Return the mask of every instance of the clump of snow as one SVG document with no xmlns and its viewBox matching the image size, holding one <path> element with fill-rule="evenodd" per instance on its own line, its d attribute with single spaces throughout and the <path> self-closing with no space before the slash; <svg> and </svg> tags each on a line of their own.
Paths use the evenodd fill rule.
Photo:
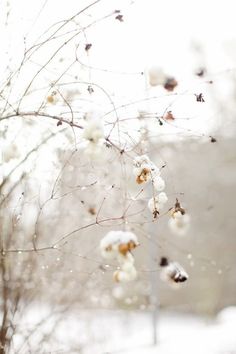
<svg viewBox="0 0 236 354">
<path fill-rule="evenodd" d="M 155 66 L 153 66 L 149 68 L 148 73 L 148 78 L 150 86 L 152 86 L 163 85 L 165 82 L 167 78 L 165 73 L 163 69 L 161 67 Z"/>
<path fill-rule="evenodd" d="M 95 157 L 101 155 L 103 149 L 104 143 L 104 127 L 102 122 L 98 115 L 92 112 L 88 112 L 86 116 L 86 124 L 85 124 L 82 136 L 85 142 L 84 146 L 84 150 L 87 155 L 91 157 Z"/>
<path fill-rule="evenodd" d="M 127 282 L 135 280 L 137 276 L 137 271 L 134 265 L 134 259 L 133 255 L 129 252 L 128 251 L 125 255 L 121 253 L 120 255 L 119 253 L 117 259 L 120 264 L 120 269 L 114 272 L 113 277 L 115 281 L 120 282 Z"/>
<path fill-rule="evenodd" d="M 186 213 L 185 209 L 182 208 L 177 198 L 175 205 L 175 206 L 172 210 L 172 214 L 170 219 L 169 221 L 169 225 L 171 232 L 179 236 L 184 236 L 188 230 L 190 225 L 190 216 L 187 214 Z"/>
<path fill-rule="evenodd" d="M 100 241 L 100 247 L 102 256 L 107 259 L 116 259 L 120 265 L 120 269 L 114 272 L 113 277 L 115 281 L 120 282 L 126 282 L 134 280 L 137 276 L 137 272 L 134 265 L 134 258 L 132 254 L 131 255 L 131 250 L 139 245 L 137 237 L 134 233 L 127 231 L 111 231 Z"/>
<path fill-rule="evenodd" d="M 136 177 L 136 181 L 138 184 L 145 183 L 151 181 L 155 191 L 160 192 L 165 188 L 165 183 L 164 179 L 160 175 L 160 169 L 151 161 L 147 155 L 136 156 L 133 162 L 134 167 L 133 172 Z M 159 212 L 164 206 L 168 199 L 165 192 L 163 192 L 156 196 L 154 195 L 148 202 L 148 206 L 149 210 L 153 213 L 155 219 L 159 213 Z"/>
<path fill-rule="evenodd" d="M 154 187 L 157 191 L 161 191 L 165 188 L 165 184 L 164 180 L 160 177 L 160 171 L 158 167 L 151 161 L 147 155 L 136 156 L 133 162 L 133 172 L 136 177 L 136 182 L 139 184 L 145 183 L 151 181 L 152 181 Z"/>
<path fill-rule="evenodd" d="M 169 226 L 171 231 L 175 234 L 179 236 L 184 236 L 187 232 L 189 228 L 190 224 L 190 216 L 186 214 L 183 214 L 179 211 L 173 213 L 171 218 L 169 221 Z"/>
<path fill-rule="evenodd" d="M 84 151 L 87 156 L 93 159 L 97 159 L 100 158 L 104 150 L 104 143 L 100 141 L 101 142 L 96 143 L 90 142 L 92 141 L 87 141 L 83 148 Z"/>
<path fill-rule="evenodd" d="M 155 66 L 153 66 L 149 68 L 147 75 L 148 75 L 148 79 L 150 86 L 154 86 L 153 87 L 160 85 L 163 86 L 166 90 L 172 92 L 174 89 L 178 84 L 178 83 L 174 77 L 166 73 L 165 72 L 161 67 Z"/>
<path fill-rule="evenodd" d="M 85 139 L 95 144 L 96 144 L 100 141 L 99 140 L 104 138 L 104 130 L 103 125 L 100 120 L 96 119 L 91 119 L 89 120 L 84 128 L 83 135 L 84 139 Z"/>
<path fill-rule="evenodd" d="M 136 156 L 133 162 L 133 172 L 136 177 L 136 181 L 139 185 L 140 184 L 150 181 L 152 177 L 158 174 L 159 170 L 155 165 L 149 158 L 147 155 Z"/>
<path fill-rule="evenodd" d="M 159 192 L 164 190 L 165 188 L 165 182 L 161 176 L 155 176 L 153 180 L 153 185 L 155 189 L 155 190 Z"/>
<path fill-rule="evenodd" d="M 111 231 L 101 240 L 100 245 L 101 250 L 104 258 L 110 258 L 109 254 L 111 253 L 115 255 L 115 257 L 116 257 L 121 254 L 125 255 L 127 252 L 139 245 L 137 238 L 137 237 L 134 233 L 127 231 Z"/>
<path fill-rule="evenodd" d="M 158 198 L 159 204 L 164 205 L 168 200 L 168 198 L 165 192 L 161 192 L 158 196 Z"/>
<path fill-rule="evenodd" d="M 2 152 L 2 158 L 3 162 L 7 163 L 11 160 L 14 159 L 18 159 L 20 157 L 20 153 L 17 147 L 14 143 L 12 143 L 8 145 L 3 147 Z"/>
<path fill-rule="evenodd" d="M 161 192 L 161 193 L 156 196 L 157 197 L 152 197 L 148 202 L 148 207 L 150 211 L 154 214 L 156 212 L 160 213 L 158 212 L 162 209 L 168 200 L 168 198 L 165 192 Z"/>
<path fill-rule="evenodd" d="M 137 271 L 134 265 L 133 265 L 130 263 L 126 262 L 122 265 L 121 270 L 119 270 L 115 271 L 113 275 L 114 280 L 118 282 L 129 282 L 135 280 L 137 276 Z"/>
</svg>

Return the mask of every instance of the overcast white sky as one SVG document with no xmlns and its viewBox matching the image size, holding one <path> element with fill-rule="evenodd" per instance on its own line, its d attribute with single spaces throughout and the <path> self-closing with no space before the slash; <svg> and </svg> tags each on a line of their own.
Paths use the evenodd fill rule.
<svg viewBox="0 0 236 354">
<path fill-rule="evenodd" d="M 114 21 L 114 17 L 103 21 L 85 31 L 87 38 L 80 37 L 78 41 L 83 48 L 85 41 L 94 44 L 89 53 L 89 62 L 86 53 L 81 53 L 80 60 L 95 67 L 113 71 L 140 72 L 152 65 L 157 65 L 161 67 L 179 80 L 179 92 L 197 93 L 202 92 L 207 95 L 212 89 L 207 85 L 203 85 L 194 75 L 194 70 L 205 63 L 209 74 L 214 76 L 229 69 L 235 69 L 236 51 L 235 37 L 236 29 L 234 16 L 236 3 L 232 0 L 221 1 L 201 0 L 197 1 L 181 0 L 177 1 L 171 0 L 160 1 L 154 0 L 145 1 L 141 0 L 132 1 L 128 0 L 102 0 L 79 19 L 79 24 L 83 25 L 92 19 L 97 19 L 117 9 L 121 10 L 124 17 L 124 22 Z M 26 37 L 26 48 L 30 47 L 45 30 L 58 21 L 69 18 L 85 6 L 93 2 L 86 0 L 81 1 L 75 0 L 62 1 L 50 0 L 38 0 L 34 2 L 27 0 L 10 0 L 8 8 L 4 2 L 5 10 L 1 14 L 2 19 L 0 31 L 2 50 L 0 74 L 3 78 L 8 64 L 13 71 L 21 61 L 24 49 L 24 37 Z M 154 89 L 146 90 L 144 77 L 138 76 L 108 75 L 99 71 L 93 70 L 90 78 L 107 89 L 110 94 L 116 96 L 116 103 L 133 101 L 138 98 L 151 96 L 160 93 Z M 192 98 L 184 101 L 180 99 L 175 106 L 175 114 L 182 117 L 193 116 L 201 117 L 191 121 L 191 128 L 203 133 L 210 131 L 218 123 L 216 115 L 212 118 L 212 108 L 209 97 L 206 105 L 196 105 Z M 227 99 L 231 87 L 225 85 L 222 79 L 219 84 L 216 79 L 215 87 Z M 140 108 L 147 108 L 153 111 L 161 111 L 166 105 L 166 101 L 157 106 L 150 104 L 140 104 Z M 33 58 L 37 64 L 43 63 L 46 53 L 39 53 L 38 57 Z M 68 49 L 67 57 L 64 62 L 65 66 L 70 63 L 71 49 Z M 32 76 L 31 68 L 25 73 L 24 82 Z M 43 80 L 50 77 L 50 72 L 44 72 Z M 89 80 L 89 73 L 83 74 L 85 79 Z M 54 69 L 59 71 L 59 66 L 54 65 Z M 195 48 L 200 47 L 200 54 Z M 207 128 L 205 116 L 208 117 Z M 6 21 L 6 15 L 9 10 L 9 15 Z M 183 121 L 177 124 L 187 124 Z M 72 29 L 69 24 L 68 30 Z"/>
</svg>

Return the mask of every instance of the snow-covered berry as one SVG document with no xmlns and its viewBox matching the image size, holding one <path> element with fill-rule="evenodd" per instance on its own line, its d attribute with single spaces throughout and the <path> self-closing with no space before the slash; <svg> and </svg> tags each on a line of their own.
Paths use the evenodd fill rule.
<svg viewBox="0 0 236 354">
<path fill-rule="evenodd" d="M 161 176 L 155 176 L 153 179 L 153 185 L 156 191 L 161 191 L 165 189 L 165 182 Z"/>
<path fill-rule="evenodd" d="M 172 283 L 176 283 L 176 284 L 185 282 L 188 278 L 188 275 L 184 268 L 178 263 L 176 262 L 169 262 L 167 258 L 165 257 L 163 257 L 160 262 L 161 270 L 160 276 L 163 281 L 166 281 Z"/>
<path fill-rule="evenodd" d="M 162 68 L 157 66 L 152 66 L 148 71 L 148 78 L 150 86 L 153 86 L 162 85 L 166 82 L 167 78 L 167 77 L 165 73 Z"/>
<path fill-rule="evenodd" d="M 160 210 L 163 209 L 163 208 L 165 204 L 168 200 L 168 198 L 165 192 L 162 192 L 156 196 L 151 198 L 148 202 L 148 207 L 149 209 L 153 214 L 157 212 L 158 214 Z"/>
</svg>

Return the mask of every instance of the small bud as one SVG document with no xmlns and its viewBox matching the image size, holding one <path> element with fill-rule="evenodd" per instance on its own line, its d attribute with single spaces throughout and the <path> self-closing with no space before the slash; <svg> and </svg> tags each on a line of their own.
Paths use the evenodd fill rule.
<svg viewBox="0 0 236 354">
<path fill-rule="evenodd" d="M 216 138 L 215 138 L 211 136 L 210 135 L 210 139 L 211 143 L 213 143 L 217 142 Z"/>
<path fill-rule="evenodd" d="M 161 267 L 167 266 L 169 263 L 167 258 L 166 257 L 162 257 L 159 264 Z"/>
<path fill-rule="evenodd" d="M 121 22 L 125 21 L 123 19 L 123 15 L 120 14 L 118 15 L 114 18 Z"/>
<path fill-rule="evenodd" d="M 163 119 L 168 120 L 175 120 L 175 118 L 172 113 L 172 111 L 168 111 L 164 116 Z"/>
<path fill-rule="evenodd" d="M 89 43 L 85 45 L 85 51 L 89 51 L 89 49 L 93 46 L 91 45 L 93 44 Z"/>
<path fill-rule="evenodd" d="M 198 68 L 200 69 L 196 70 L 195 74 L 200 77 L 203 77 L 204 76 L 206 71 L 205 68 Z"/>
<path fill-rule="evenodd" d="M 47 98 L 47 102 L 49 103 L 53 103 L 54 101 L 54 97 L 51 95 L 50 94 Z"/>
</svg>

